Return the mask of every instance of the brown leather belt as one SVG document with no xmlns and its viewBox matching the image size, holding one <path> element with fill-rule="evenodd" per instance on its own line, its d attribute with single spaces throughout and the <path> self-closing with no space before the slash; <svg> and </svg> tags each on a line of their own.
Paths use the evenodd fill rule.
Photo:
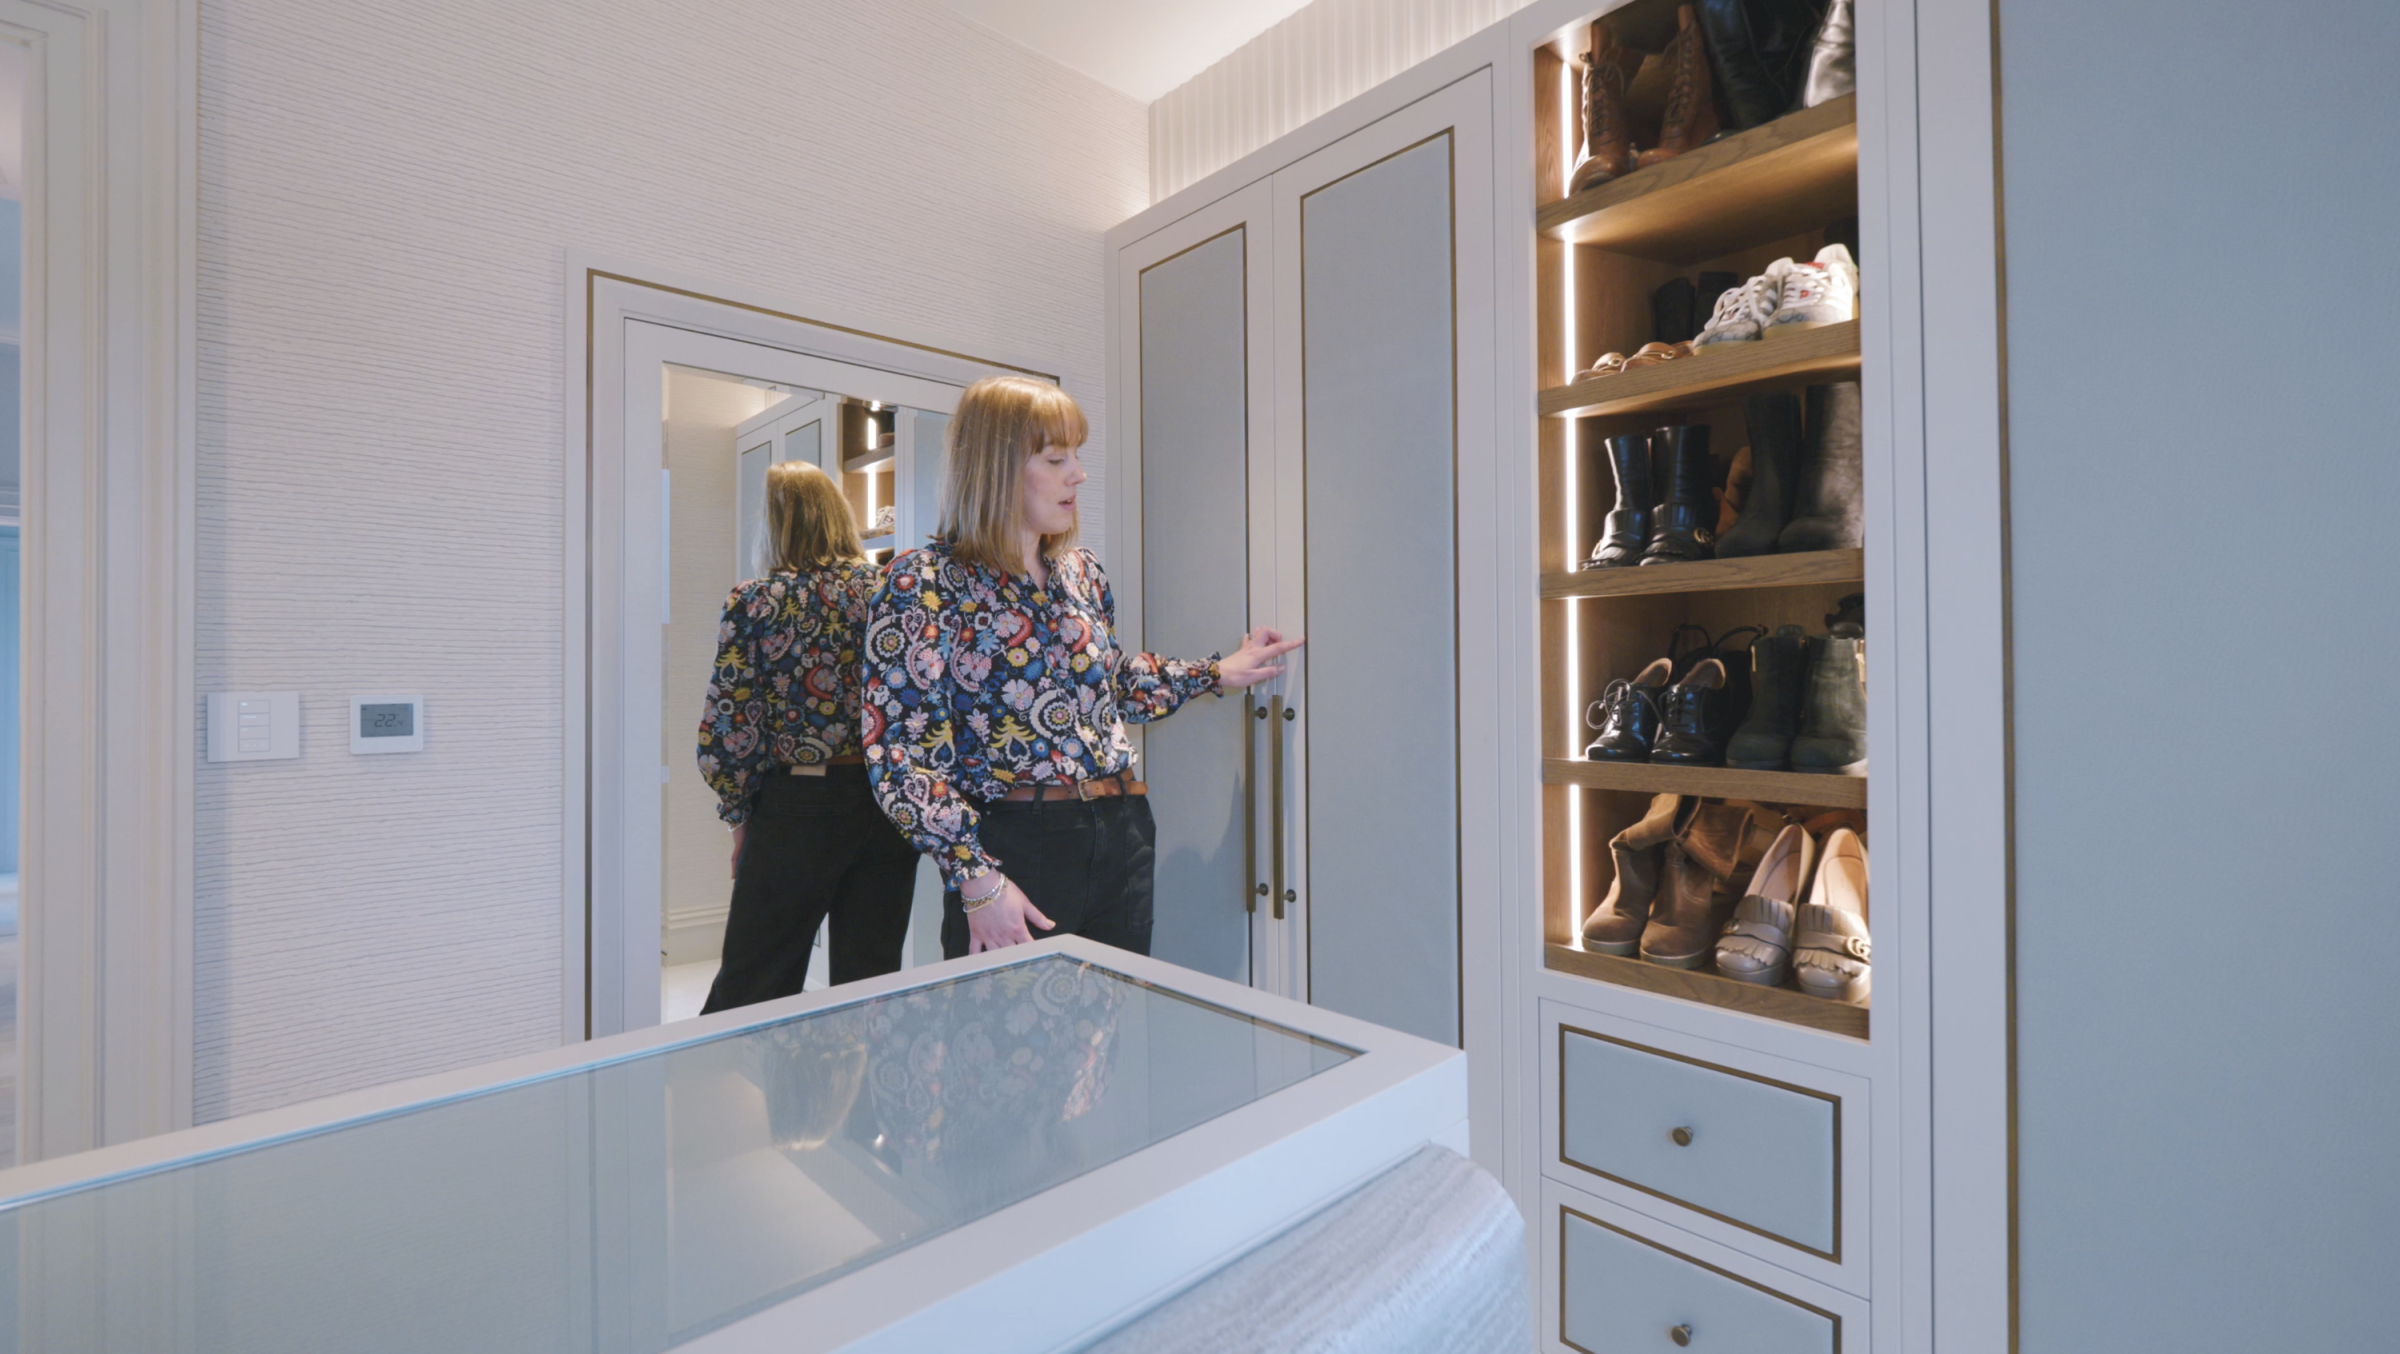
<svg viewBox="0 0 2400 1354">
<path fill-rule="evenodd" d="M 1064 784 L 1037 784 L 1012 787 L 1001 799 L 1010 802 L 1037 802 L 1061 800 L 1087 800 L 1125 795 L 1147 795 L 1146 783 L 1130 779 L 1128 772 L 1110 777 Z"/>
<path fill-rule="evenodd" d="M 828 767 L 864 765 L 864 755 L 854 754 L 835 757 L 824 763 L 791 765 L 788 769 L 790 775 L 822 777 L 829 774 Z"/>
</svg>

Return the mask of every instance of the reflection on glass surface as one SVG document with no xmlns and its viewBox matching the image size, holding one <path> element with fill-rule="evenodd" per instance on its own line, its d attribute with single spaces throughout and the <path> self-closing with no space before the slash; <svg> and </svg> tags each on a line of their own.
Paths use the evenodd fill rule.
<svg viewBox="0 0 2400 1354">
<path fill-rule="evenodd" d="M 0 1349 L 451 1350 L 659 1351 L 1250 1103 L 1355 1056 L 1352 1051 L 1054 954 L 1022 963 L 627 1060 L 7 1208 L 0 1215 Z"/>
</svg>

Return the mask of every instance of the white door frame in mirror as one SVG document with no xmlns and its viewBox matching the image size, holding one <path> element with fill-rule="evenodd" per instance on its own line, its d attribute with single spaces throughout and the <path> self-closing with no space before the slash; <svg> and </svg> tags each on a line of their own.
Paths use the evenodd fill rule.
<svg viewBox="0 0 2400 1354">
<path fill-rule="evenodd" d="M 571 252 L 566 281 L 564 462 L 567 512 L 565 525 L 561 1036 L 569 1042 L 655 1024 L 659 1020 L 661 664 L 658 485 L 661 450 L 660 365 L 666 362 L 948 413 L 962 387 L 985 376 L 1018 373 L 1054 380 L 1057 365 L 980 357 L 806 317 L 793 307 L 725 288 L 643 273 Z"/>
<path fill-rule="evenodd" d="M 197 0 L 0 0 L 0 39 L 26 49 L 23 382 L 22 808 L 19 1161 L 28 1162 L 186 1127 L 192 1115 L 192 824 L 196 720 L 193 676 Z"/>
</svg>

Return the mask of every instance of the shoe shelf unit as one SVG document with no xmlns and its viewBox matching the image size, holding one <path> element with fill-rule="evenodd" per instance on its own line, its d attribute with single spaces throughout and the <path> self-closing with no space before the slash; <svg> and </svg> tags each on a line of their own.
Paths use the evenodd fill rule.
<svg viewBox="0 0 2400 1354">
<path fill-rule="evenodd" d="M 1603 352 L 1632 352 L 1654 337 L 1650 297 L 1663 283 L 1705 271 L 1752 277 L 1777 258 L 1809 259 L 1832 238 L 1849 239 L 1857 211 L 1858 144 L 1854 98 L 1842 98 L 1733 135 L 1569 197 L 1564 196 L 1579 144 L 1576 73 L 1558 46 L 1535 52 L 1537 356 L 1538 472 L 1542 702 L 1543 948 L 1548 969 L 1587 980 L 1729 1009 L 1855 1040 L 1869 1037 L 1869 1010 L 1802 994 L 1791 980 L 1775 988 L 1584 950 L 1581 929 L 1613 882 L 1609 839 L 1641 819 L 1656 793 L 1693 795 L 1782 812 L 1790 821 L 1839 821 L 1864 832 L 1867 777 L 1586 760 L 1584 712 L 1612 678 L 1630 678 L 1666 651 L 1677 626 L 1698 625 L 1719 636 L 1739 627 L 1797 625 L 1818 636 L 1841 598 L 1864 590 L 1864 548 L 1583 571 L 1615 494 L 1603 440 L 1668 424 L 1708 424 L 1720 466 L 1748 441 L 1743 397 L 1860 379 L 1859 325 L 1854 321 L 1713 347 L 1693 356 L 1606 376 L 1576 379 Z M 1610 14 L 1608 23 L 1674 23 L 1672 6 L 1640 0 Z M 1739 897 L 1754 853 L 1725 885 Z M 1871 260 L 1864 295 L 1875 295 Z"/>
</svg>

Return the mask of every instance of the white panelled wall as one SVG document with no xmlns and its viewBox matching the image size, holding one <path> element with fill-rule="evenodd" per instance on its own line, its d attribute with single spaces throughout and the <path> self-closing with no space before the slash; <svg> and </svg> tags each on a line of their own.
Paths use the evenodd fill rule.
<svg viewBox="0 0 2400 1354">
<path fill-rule="evenodd" d="M 617 0 L 431 1 L 405 9 L 283 0 L 212 0 L 201 9 L 198 689 L 299 690 L 304 752 L 298 761 L 198 766 L 194 1114 L 199 1121 L 553 1045 L 558 1032 L 562 725 L 562 281 L 567 248 L 784 298 L 804 314 L 945 348 L 1041 356 L 1086 392 L 1104 389 L 1102 232 L 1145 205 L 1148 183 L 1142 106 L 920 1 L 732 0 L 706 7 Z M 408 756 L 353 758 L 343 733 L 348 695 L 411 691 L 426 697 L 427 749 Z M 1088 539 L 1101 540 L 1107 416 L 1096 397 Z"/>
<path fill-rule="evenodd" d="M 1531 0 L 1315 0 L 1149 106 L 1151 200 L 1168 196 L 1522 8 Z"/>
</svg>

